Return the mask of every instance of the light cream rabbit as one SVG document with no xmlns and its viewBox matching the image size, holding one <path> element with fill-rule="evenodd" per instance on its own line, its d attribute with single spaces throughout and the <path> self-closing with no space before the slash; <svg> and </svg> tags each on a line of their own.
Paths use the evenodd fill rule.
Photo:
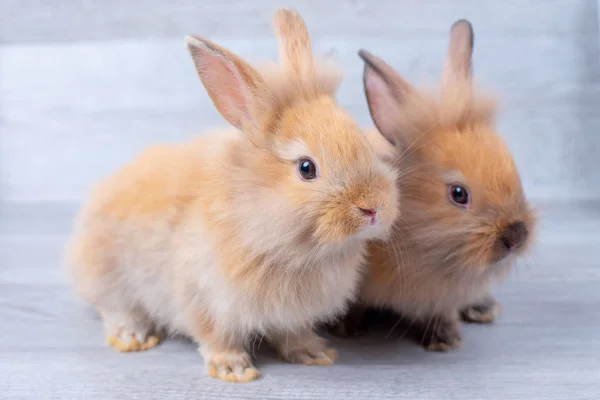
<svg viewBox="0 0 600 400">
<path fill-rule="evenodd" d="M 308 33 L 300 15 L 282 8 L 274 14 L 274 27 L 280 46 L 282 68 L 262 74 L 228 50 L 195 35 L 185 39 L 198 74 L 217 110 L 235 129 L 215 133 L 187 143 L 153 146 L 96 187 L 79 215 L 69 248 L 70 270 L 78 293 L 101 313 L 108 343 L 119 351 L 146 350 L 158 344 L 158 332 L 182 333 L 194 339 L 199 345 L 209 375 L 228 381 L 250 381 L 259 376 L 245 347 L 253 335 L 265 336 L 286 360 L 296 363 L 326 365 L 334 362 L 335 354 L 313 330 L 314 323 L 335 317 L 346 310 L 348 301 L 355 297 L 368 239 L 386 237 L 398 212 L 394 170 L 379 161 L 355 122 L 333 99 L 340 80 L 314 63 Z"/>
</svg>

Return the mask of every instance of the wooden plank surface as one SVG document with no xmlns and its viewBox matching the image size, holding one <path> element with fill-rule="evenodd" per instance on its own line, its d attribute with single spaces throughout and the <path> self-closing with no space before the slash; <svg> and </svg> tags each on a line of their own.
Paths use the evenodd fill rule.
<svg viewBox="0 0 600 400">
<path fill-rule="evenodd" d="M 255 352 L 264 375 L 259 381 L 244 385 L 227 384 L 204 376 L 201 358 L 189 340 L 173 339 L 146 353 L 120 354 L 104 345 L 101 323 L 93 312 L 72 295 L 61 270 L 61 252 L 75 209 L 71 204 L 41 204 L 0 204 L 0 391 L 2 399 L 200 399 L 441 399 L 538 400 L 569 399 L 597 399 L 600 395 L 600 289 L 600 274 L 597 262 L 600 252 L 600 203 L 541 204 L 542 222 L 538 243 L 529 257 L 520 264 L 507 283 L 496 291 L 505 311 L 497 324 L 490 326 L 465 326 L 463 348 L 448 354 L 427 353 L 403 337 L 401 331 L 376 330 L 367 337 L 353 341 L 333 340 L 340 353 L 339 363 L 331 367 L 305 367 L 280 363 L 264 344 Z"/>
</svg>

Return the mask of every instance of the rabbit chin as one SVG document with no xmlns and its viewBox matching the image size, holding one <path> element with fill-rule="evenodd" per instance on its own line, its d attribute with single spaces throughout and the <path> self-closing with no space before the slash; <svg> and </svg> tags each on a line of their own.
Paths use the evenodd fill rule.
<svg viewBox="0 0 600 400">
<path fill-rule="evenodd" d="M 366 240 L 385 239 L 388 234 L 389 230 L 379 220 L 374 223 L 365 223 L 361 229 L 354 235 L 354 238 L 361 240 Z"/>
<path fill-rule="evenodd" d="M 499 259 L 493 260 L 491 262 L 478 265 L 474 265 L 464 264 L 460 271 L 456 270 L 457 274 L 465 279 L 471 278 L 477 280 L 483 279 L 485 281 L 489 283 L 495 282 L 498 283 L 504 281 L 512 271 L 520 255 L 516 253 L 510 253 Z"/>
</svg>

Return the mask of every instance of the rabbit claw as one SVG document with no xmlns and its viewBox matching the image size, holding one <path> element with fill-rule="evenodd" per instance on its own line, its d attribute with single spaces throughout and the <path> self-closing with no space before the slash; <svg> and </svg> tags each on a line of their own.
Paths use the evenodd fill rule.
<svg viewBox="0 0 600 400">
<path fill-rule="evenodd" d="M 154 335 L 147 336 L 144 340 L 139 340 L 139 335 L 133 334 L 126 335 L 121 334 L 117 336 L 111 335 L 107 337 L 107 343 L 112 347 L 121 352 L 125 352 L 140 351 L 148 350 L 158 345 L 160 341 L 159 337 Z M 130 337 L 127 339 L 128 335 Z"/>
</svg>

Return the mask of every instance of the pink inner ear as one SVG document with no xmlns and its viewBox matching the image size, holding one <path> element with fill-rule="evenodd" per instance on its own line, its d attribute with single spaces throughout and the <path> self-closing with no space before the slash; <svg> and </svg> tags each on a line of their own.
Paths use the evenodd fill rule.
<svg viewBox="0 0 600 400">
<path fill-rule="evenodd" d="M 394 113 L 397 112 L 396 100 L 392 94 L 388 84 L 383 79 L 380 75 L 371 68 L 367 68 L 365 75 L 365 90 L 369 104 L 369 106 L 373 120 L 379 131 L 390 141 L 394 143 L 393 135 L 395 128 L 395 122 Z"/>
<path fill-rule="evenodd" d="M 241 80 L 235 66 L 218 54 L 206 49 L 198 49 L 196 60 L 200 75 L 206 89 L 219 113 L 232 125 L 237 128 L 241 128 L 243 121 L 249 118 L 247 102 Z"/>
</svg>

